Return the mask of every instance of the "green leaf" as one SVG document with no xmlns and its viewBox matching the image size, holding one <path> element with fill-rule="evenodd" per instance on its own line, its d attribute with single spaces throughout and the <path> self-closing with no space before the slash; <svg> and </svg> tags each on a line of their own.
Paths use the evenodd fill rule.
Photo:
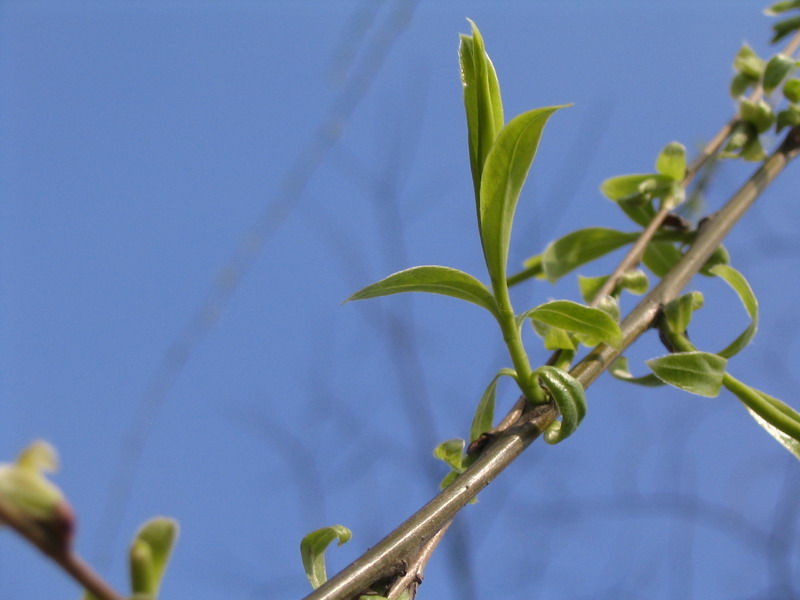
<svg viewBox="0 0 800 600">
<path fill-rule="evenodd" d="M 505 282 L 507 257 L 513 218 L 519 196 L 538 147 L 547 119 L 562 106 L 553 106 L 526 112 L 510 121 L 498 135 L 485 163 L 480 190 L 480 227 L 484 252 L 489 273 L 493 283 Z"/>
<path fill-rule="evenodd" d="M 666 383 L 694 394 L 707 397 L 715 397 L 719 394 L 727 360 L 715 354 L 696 351 L 675 353 L 645 361 L 657 377 Z"/>
<path fill-rule="evenodd" d="M 62 518 L 59 509 L 66 501 L 60 489 L 47 478 L 44 473 L 57 470 L 58 459 L 55 449 L 47 442 L 39 440 L 33 442 L 23 450 L 12 464 L 0 464 L 0 503 L 23 519 L 54 525 L 58 525 Z"/>
<path fill-rule="evenodd" d="M 738 99 L 742 96 L 746 94 L 749 88 L 754 87 L 759 83 L 759 79 L 743 73 L 738 73 L 731 79 L 730 90 L 730 94 L 734 99 Z"/>
<path fill-rule="evenodd" d="M 699 272 L 703 275 L 708 276 L 713 276 L 712 269 L 718 265 L 726 265 L 730 263 L 730 255 L 724 245 L 719 245 L 714 251 L 701 268 Z"/>
<path fill-rule="evenodd" d="M 770 16 L 775 16 L 780 13 L 796 8 L 800 8 L 800 0 L 782 0 L 770 6 L 763 11 L 765 15 Z"/>
<path fill-rule="evenodd" d="M 686 160 L 685 147 L 681 144 L 677 142 L 671 142 L 663 149 L 657 158 L 656 163 L 656 169 L 659 173 L 679 182 L 683 180 L 686 170 Z"/>
<path fill-rule="evenodd" d="M 757 332 L 759 315 L 758 308 L 758 302 L 752 289 L 743 275 L 735 269 L 727 265 L 720 264 L 711 269 L 711 273 L 720 277 L 737 293 L 750 318 L 750 322 L 747 328 L 729 345 L 716 354 L 725 358 L 730 358 L 735 355 L 748 345 Z"/>
<path fill-rule="evenodd" d="M 455 471 L 459 473 L 463 472 L 463 463 L 465 442 L 463 439 L 455 438 L 444 441 L 436 446 L 433 453 L 436 458 L 443 461 Z"/>
<path fill-rule="evenodd" d="M 757 102 L 753 102 L 747 99 L 742 99 L 739 103 L 739 113 L 742 119 L 752 124 L 758 133 L 763 133 L 771 127 L 775 120 L 775 116 L 770 105 L 763 100 Z"/>
<path fill-rule="evenodd" d="M 653 241 L 647 247 L 644 254 L 643 259 L 644 264 L 658 277 L 664 277 L 677 263 L 682 258 L 682 254 L 679 249 L 675 247 L 673 243 Z"/>
<path fill-rule="evenodd" d="M 619 325 L 606 313 L 599 309 L 586 306 L 567 300 L 558 300 L 545 303 L 533 309 L 530 313 L 531 318 L 551 326 L 557 327 L 576 334 L 582 342 L 589 346 L 593 346 L 601 342 L 605 342 L 615 348 L 620 348 L 622 343 L 622 335 Z"/>
<path fill-rule="evenodd" d="M 767 64 L 764 72 L 762 85 L 764 89 L 765 93 L 769 94 L 780 85 L 784 79 L 795 67 L 795 62 L 792 58 L 781 53 L 779 53 L 770 58 Z"/>
<path fill-rule="evenodd" d="M 146 522 L 139 530 L 134 538 L 130 551 L 130 563 L 132 587 L 132 592 L 149 595 L 155 600 L 158 594 L 165 570 L 178 534 L 179 524 L 173 519 L 162 517 L 158 517 Z"/>
<path fill-rule="evenodd" d="M 670 177 L 662 174 L 632 174 L 626 175 L 618 176 L 607 179 L 602 183 L 600 188 L 603 194 L 611 200 L 618 201 L 629 197 L 648 193 L 652 195 L 656 195 L 660 192 L 667 191 L 671 186 L 674 180 Z"/>
<path fill-rule="evenodd" d="M 653 219 L 656 213 L 654 208 L 652 199 L 639 195 L 637 196 L 632 196 L 616 201 L 619 207 L 632 221 L 641 226 L 646 228 Z"/>
<path fill-rule="evenodd" d="M 629 371 L 627 358 L 620 355 L 612 364 L 609 368 L 609 373 L 616 378 L 630 383 L 647 387 L 658 387 L 664 385 L 664 382 L 659 379 L 653 373 L 638 377 L 635 376 Z"/>
<path fill-rule="evenodd" d="M 612 295 L 617 296 L 621 290 L 626 289 L 633 294 L 638 295 L 644 294 L 649 289 L 649 280 L 646 274 L 640 269 L 634 269 L 624 273 L 618 282 Z M 598 292 L 608 279 L 608 276 L 586 277 L 578 275 L 579 288 L 582 296 L 585 302 L 589 303 L 593 302 Z"/>
<path fill-rule="evenodd" d="M 549 244 L 542 255 L 542 263 L 544 272 L 549 282 L 554 282 L 571 271 L 580 266 L 607 254 L 626 244 L 631 243 L 638 238 L 639 233 L 627 233 L 611 229 L 599 227 L 593 227 L 575 231 Z"/>
<path fill-rule="evenodd" d="M 624 273 L 620 282 L 620 286 L 635 295 L 641 295 L 647 292 L 649 288 L 649 279 L 645 272 L 640 269 L 634 269 Z"/>
<path fill-rule="evenodd" d="M 783 94 L 786 99 L 793 103 L 797 103 L 800 102 L 800 78 L 792 78 L 785 83 L 783 89 Z"/>
<path fill-rule="evenodd" d="M 694 311 L 702 308 L 704 301 L 703 295 L 699 292 L 689 292 L 667 303 L 664 307 L 664 317 L 669 328 L 674 334 L 683 334 L 688 328 Z"/>
<path fill-rule="evenodd" d="M 800 104 L 792 104 L 777 114 L 776 121 L 776 131 L 779 132 L 786 127 L 793 127 L 800 124 Z"/>
<path fill-rule="evenodd" d="M 741 48 L 735 57 L 733 65 L 735 70 L 748 76 L 753 78 L 760 79 L 766 64 L 753 50 L 746 42 Z"/>
<path fill-rule="evenodd" d="M 798 15 L 784 20 L 774 24 L 773 27 L 774 34 L 771 40 L 773 44 L 779 41 L 785 37 L 791 34 L 800 27 L 800 15 Z"/>
<path fill-rule="evenodd" d="M 531 324 L 536 333 L 543 338 L 544 348 L 551 351 L 560 350 L 576 350 L 576 344 L 568 332 L 560 328 L 551 326 L 537 320 L 531 319 Z"/>
<path fill-rule="evenodd" d="M 800 442 L 800 414 L 791 407 L 777 399 L 738 380 L 731 375 L 726 373 L 724 377 L 723 384 L 728 390 L 738 397 L 755 419 L 780 443 L 796 455 L 797 444 L 791 442 Z"/>
<path fill-rule="evenodd" d="M 546 388 L 557 407 L 562 417 L 561 422 L 553 422 L 543 433 L 544 440 L 548 443 L 553 444 L 561 442 L 574 432 L 586 414 L 586 406 L 585 393 L 581 384 L 567 372 L 552 366 L 543 366 L 534 371 L 533 376 L 538 378 L 540 384 Z"/>
<path fill-rule="evenodd" d="M 337 545 L 340 546 L 351 539 L 352 534 L 349 529 L 341 525 L 335 525 L 316 530 L 308 534 L 302 539 L 300 547 L 302 561 L 306 575 L 314 590 L 327 581 L 327 577 L 324 554 L 331 542 L 338 540 Z"/>
<path fill-rule="evenodd" d="M 497 136 L 504 124 L 503 110 L 498 80 L 493 64 L 485 50 L 484 41 L 475 23 L 468 19 L 472 32 L 472 36 L 460 35 L 459 58 L 468 131 L 470 163 L 472 172 L 477 209 L 483 165 Z"/>
<path fill-rule="evenodd" d="M 496 387 L 498 380 L 501 376 L 507 376 L 516 379 L 516 374 L 512 369 L 504 368 L 499 371 L 493 378 L 482 395 L 475 412 L 471 426 L 470 437 L 470 443 L 479 438 L 481 434 L 490 431 L 493 427 L 495 405 Z"/>
<path fill-rule="evenodd" d="M 444 489 L 453 483 L 460 473 L 455 471 L 449 471 L 441 481 L 439 485 L 440 489 Z"/>
<path fill-rule="evenodd" d="M 365 299 L 406 292 L 427 292 L 445 295 L 469 301 L 488 310 L 493 314 L 497 314 L 496 304 L 493 296 L 481 282 L 472 276 L 456 269 L 440 266 L 418 266 L 395 273 L 378 282 L 364 288 L 349 297 L 345 302 Z"/>
</svg>

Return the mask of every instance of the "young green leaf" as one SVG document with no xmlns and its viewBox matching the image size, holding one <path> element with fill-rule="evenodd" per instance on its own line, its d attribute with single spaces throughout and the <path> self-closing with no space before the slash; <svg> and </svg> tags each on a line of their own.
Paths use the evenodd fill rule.
<svg viewBox="0 0 800 600">
<path fill-rule="evenodd" d="M 716 397 L 719 393 L 721 387 L 727 361 L 718 355 L 696 351 L 694 352 L 679 352 L 646 361 L 646 363 L 658 378 L 670 385 L 701 396 Z"/>
<path fill-rule="evenodd" d="M 724 245 L 719 245 L 714 251 L 700 270 L 699 273 L 705 276 L 713 277 L 712 269 L 718 265 L 726 265 L 730 263 L 730 255 Z"/>
<path fill-rule="evenodd" d="M 341 525 L 335 525 L 316 530 L 308 534 L 302 539 L 300 547 L 302 561 L 306 575 L 314 590 L 327 581 L 327 576 L 324 555 L 325 551 L 331 542 L 338 539 L 337 546 L 348 542 L 351 538 L 352 534 L 349 529 Z"/>
<path fill-rule="evenodd" d="M 622 336 L 619 325 L 606 313 L 599 309 L 586 306 L 567 300 L 558 300 L 545 303 L 530 311 L 530 318 L 554 327 L 557 327 L 576 334 L 584 344 L 591 346 L 604 342 L 615 348 L 621 348 Z"/>
<path fill-rule="evenodd" d="M 778 113 L 776 117 L 776 132 L 780 132 L 784 127 L 793 127 L 800 124 L 800 104 L 792 104 Z"/>
<path fill-rule="evenodd" d="M 732 376 L 726 373 L 723 380 L 723 385 L 731 392 L 738 397 L 754 417 L 760 417 L 756 419 L 767 431 L 788 449 L 793 452 L 797 445 L 787 443 L 786 437 L 800 443 L 800 414 L 792 408 L 779 400 L 763 392 L 745 384 Z M 784 435 L 776 435 L 774 429 Z M 769 427 L 762 425 L 761 420 L 765 422 Z"/>
<path fill-rule="evenodd" d="M 653 219 L 656 213 L 652 198 L 641 195 L 634 195 L 616 201 L 619 208 L 635 223 L 646 228 Z"/>
<path fill-rule="evenodd" d="M 620 355 L 612 364 L 609 368 L 609 373 L 616 378 L 630 383 L 647 387 L 658 387 L 664 385 L 664 382 L 659 379 L 652 373 L 638 377 L 634 376 L 629 370 L 627 358 Z"/>
<path fill-rule="evenodd" d="M 681 252 L 671 242 L 662 242 L 654 241 L 647 245 L 643 258 L 644 264 L 658 277 L 664 277 L 677 263 L 682 257 Z"/>
<path fill-rule="evenodd" d="M 643 194 L 649 194 L 656 196 L 665 191 L 669 190 L 674 180 L 669 176 L 661 174 L 632 174 L 613 177 L 605 180 L 601 185 L 601 190 L 604 195 L 611 200 L 616 201 Z"/>
<path fill-rule="evenodd" d="M 711 269 L 711 273 L 720 277 L 738 294 L 750 318 L 750 322 L 747 328 L 729 345 L 716 354 L 725 358 L 731 358 L 748 345 L 757 332 L 759 314 L 758 313 L 758 303 L 751 287 L 743 275 L 733 268 L 727 265 L 720 264 Z"/>
<path fill-rule="evenodd" d="M 633 294 L 638 295 L 644 294 L 649 287 L 649 280 L 646 274 L 640 269 L 634 269 L 623 274 L 616 286 L 614 293 L 618 294 L 620 290 L 626 289 Z M 578 274 L 578 282 L 581 295 L 585 302 L 589 303 L 593 301 L 595 297 L 607 280 L 609 276 L 585 277 Z"/>
<path fill-rule="evenodd" d="M 493 314 L 497 314 L 496 304 L 493 296 L 481 282 L 472 276 L 456 269 L 440 266 L 418 266 L 395 273 L 382 280 L 360 290 L 348 298 L 345 302 L 365 299 L 406 292 L 427 292 L 445 295 L 465 300 L 487 309 Z"/>
<path fill-rule="evenodd" d="M 178 534 L 178 523 L 173 519 L 158 517 L 150 520 L 141 527 L 134 538 L 130 551 L 130 567 L 133 593 L 147 594 L 156 600 L 165 570 Z"/>
<path fill-rule="evenodd" d="M 549 244 L 542 255 L 542 264 L 545 275 L 550 282 L 554 282 L 571 271 L 580 266 L 607 254 L 626 244 L 631 243 L 637 239 L 639 233 L 628 233 L 601 227 L 594 227 L 575 231 Z"/>
<path fill-rule="evenodd" d="M 763 11 L 765 15 L 770 16 L 775 16 L 783 12 L 796 8 L 800 8 L 800 0 L 782 0 L 770 6 Z"/>
<path fill-rule="evenodd" d="M 507 258 L 513 218 L 519 196 L 537 150 L 545 124 L 550 116 L 562 106 L 553 106 L 530 111 L 518 116 L 508 123 L 498 135 L 485 163 L 481 181 L 480 196 L 480 227 L 485 258 L 493 285 L 505 284 Z"/>
<path fill-rule="evenodd" d="M 572 338 L 568 332 L 560 328 L 551 326 L 537 320 L 531 319 L 531 323 L 537 334 L 543 338 L 544 346 L 546 350 L 554 351 L 557 350 L 576 350 L 576 343 Z"/>
<path fill-rule="evenodd" d="M 475 412 L 471 426 L 470 435 L 470 442 L 477 440 L 481 434 L 490 431 L 493 427 L 495 405 L 496 387 L 498 380 L 501 376 L 505 376 L 516 378 L 516 374 L 512 369 L 504 368 L 499 371 L 493 378 L 482 395 Z"/>
<path fill-rule="evenodd" d="M 546 388 L 557 407 L 562 417 L 561 422 L 557 421 L 551 424 L 543 434 L 544 439 L 547 443 L 554 444 L 561 442 L 574 432 L 586 414 L 586 405 L 584 389 L 580 383 L 567 372 L 552 366 L 542 366 L 533 373 L 534 377 L 538 378 L 538 382 Z"/>
<path fill-rule="evenodd" d="M 771 43 L 776 43 L 800 28 L 800 15 L 788 18 L 773 25 L 774 34 L 771 40 Z"/>
<path fill-rule="evenodd" d="M 703 295 L 699 292 L 690 292 L 671 301 L 664 306 L 664 317 L 669 330 L 676 334 L 683 334 L 688 328 L 694 311 L 702 308 L 704 301 Z"/>
<path fill-rule="evenodd" d="M 747 93 L 748 89 L 753 88 L 759 83 L 759 79 L 748 75 L 744 73 L 737 73 L 732 79 L 730 85 L 730 94 L 734 99 L 738 99 Z"/>
<path fill-rule="evenodd" d="M 797 458 L 800 459 L 800 441 L 793 438 L 772 425 L 757 413 L 751 409 L 747 408 L 748 412 L 759 425 L 777 441 Z"/>
<path fill-rule="evenodd" d="M 797 103 L 800 102 L 800 78 L 792 78 L 785 83 L 783 89 L 783 94 L 786 99 L 793 103 Z"/>
<path fill-rule="evenodd" d="M 479 196 L 481 176 L 486 158 L 497 136 L 504 124 L 503 110 L 498 80 L 494 67 L 485 49 L 483 39 L 475 23 L 470 20 L 472 36 L 462 34 L 460 38 L 459 57 L 468 130 L 470 162 L 475 190 L 476 206 Z"/>
<path fill-rule="evenodd" d="M 444 441 L 436 446 L 433 453 L 435 458 L 443 461 L 455 471 L 459 473 L 463 471 L 463 464 L 465 441 L 459 438 L 454 438 Z"/>
<path fill-rule="evenodd" d="M 656 169 L 659 173 L 679 182 L 683 180 L 686 170 L 686 160 L 685 147 L 678 142 L 672 142 L 663 148 L 656 161 Z"/>
<path fill-rule="evenodd" d="M 733 66 L 735 70 L 748 76 L 753 78 L 760 79 L 765 67 L 765 63 L 753 50 L 749 45 L 745 43 L 738 52 L 735 57 Z"/>
<path fill-rule="evenodd" d="M 774 122 L 775 118 L 772 107 L 763 100 L 756 102 L 751 101 L 747 99 L 742 99 L 739 103 L 739 114 L 743 120 L 752 124 L 755 128 L 757 133 L 764 133 L 771 127 Z"/>
<path fill-rule="evenodd" d="M 781 53 L 779 53 L 770 58 L 767 64 L 764 72 L 762 85 L 764 89 L 765 93 L 769 94 L 780 85 L 784 79 L 795 67 L 795 62 L 792 58 Z"/>
</svg>

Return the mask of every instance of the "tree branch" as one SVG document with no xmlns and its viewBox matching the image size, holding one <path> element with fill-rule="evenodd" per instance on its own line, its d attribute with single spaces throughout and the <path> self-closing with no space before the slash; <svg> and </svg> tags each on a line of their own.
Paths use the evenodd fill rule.
<svg viewBox="0 0 800 600">
<path fill-rule="evenodd" d="M 305 600 L 340 600 L 356 596 L 376 581 L 391 574 L 398 564 L 418 554 L 421 547 L 440 531 L 461 509 L 519 456 L 558 415 L 553 405 L 533 406 L 528 402 L 516 422 L 491 441 L 474 463 L 449 486 L 367 552 L 309 595 Z M 737 222 L 762 192 L 800 151 L 800 126 L 795 126 L 781 145 L 706 225 L 681 260 L 633 310 L 622 323 L 623 343 L 619 351 L 605 344 L 598 345 L 569 372 L 586 388 L 629 346 L 650 327 L 661 306 L 676 297 L 712 254 Z"/>
</svg>

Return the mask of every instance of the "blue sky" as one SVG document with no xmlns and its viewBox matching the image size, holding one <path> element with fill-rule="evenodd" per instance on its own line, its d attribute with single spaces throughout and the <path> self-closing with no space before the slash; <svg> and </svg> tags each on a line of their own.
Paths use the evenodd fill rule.
<svg viewBox="0 0 800 600">
<path fill-rule="evenodd" d="M 770 24 L 758 2 L 410 2 L 4 2 L 0 8 L 0 269 L 0 458 L 10 459 L 33 438 L 51 440 L 63 459 L 58 481 L 79 514 L 78 548 L 118 589 L 124 589 L 126 544 L 141 521 L 160 513 L 180 519 L 183 533 L 163 587 L 163 598 L 299 598 L 308 592 L 297 547 L 306 532 L 336 522 L 353 529 L 353 541 L 330 553 L 330 572 L 346 564 L 431 497 L 446 469 L 430 456 L 438 441 L 467 435 L 473 408 L 493 373 L 508 362 L 491 320 L 473 306 L 446 298 L 415 296 L 341 305 L 353 291 L 392 272 L 418 264 L 445 264 L 485 277 L 476 233 L 456 48 L 469 16 L 479 25 L 499 75 L 507 117 L 541 106 L 575 103 L 552 117 L 519 207 L 510 258 L 515 265 L 567 231 L 586 226 L 631 227 L 597 188 L 607 176 L 651 170 L 657 151 L 673 139 L 697 149 L 734 111 L 727 90 L 733 56 L 744 40 L 766 55 Z M 557 448 L 536 444 L 465 512 L 432 562 L 421 590 L 422 598 L 767 598 L 798 590 L 797 497 L 800 478 L 791 457 L 759 429 L 732 396 L 704 399 L 668 390 L 642 391 L 603 377 L 588 392 L 589 413 L 578 434 Z M 735 266 L 745 273 L 762 302 L 762 324 L 754 345 L 731 362 L 734 374 L 797 407 L 792 360 L 797 329 L 797 167 L 769 190 L 727 243 Z M 16 538 L 0 534 L 0 593 L 9 598 L 79 597 L 75 585 Z M 720 347 L 746 326 L 746 314 L 724 284 L 701 279 L 690 286 L 707 294 L 692 337 L 709 350 Z M 517 309 L 555 298 L 579 298 L 573 277 L 555 287 L 539 282 L 515 294 Z M 724 165 L 708 196 L 708 211 L 716 209 L 752 171 L 749 164 Z M 651 335 L 630 354 L 634 366 L 662 351 Z M 526 341 L 534 360 L 546 360 L 533 335 Z M 588 276 L 608 272 L 614 260 L 581 271 Z M 499 390 L 502 409 L 516 398 L 510 386 Z"/>
</svg>

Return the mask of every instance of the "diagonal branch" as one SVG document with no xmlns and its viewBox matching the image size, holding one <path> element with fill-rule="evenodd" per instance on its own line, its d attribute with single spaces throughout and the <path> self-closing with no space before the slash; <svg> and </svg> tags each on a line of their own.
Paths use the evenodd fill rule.
<svg viewBox="0 0 800 600">
<path fill-rule="evenodd" d="M 392 573 L 401 562 L 418 555 L 420 548 L 441 530 L 460 510 L 523 452 L 558 415 L 552 405 L 533 406 L 528 402 L 514 424 L 497 436 L 470 467 L 449 486 L 359 558 L 308 596 L 305 600 L 342 600 L 356 596 L 375 582 Z M 796 126 L 789 133 L 782 144 L 704 227 L 690 248 L 679 262 L 622 322 L 623 343 L 619 351 L 603 343 L 596 347 L 569 372 L 586 388 L 629 346 L 650 327 L 662 304 L 674 299 L 705 263 L 740 218 L 790 161 L 800 155 L 800 126 Z"/>
</svg>

